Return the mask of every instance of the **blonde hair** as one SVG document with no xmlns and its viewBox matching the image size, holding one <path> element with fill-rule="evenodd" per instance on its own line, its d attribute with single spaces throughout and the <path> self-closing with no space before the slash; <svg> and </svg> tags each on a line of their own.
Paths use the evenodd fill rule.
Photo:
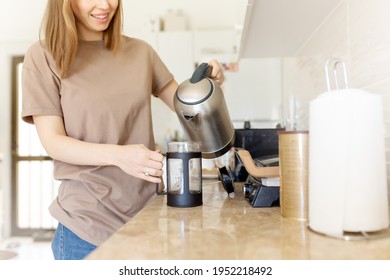
<svg viewBox="0 0 390 280">
<path fill-rule="evenodd" d="M 45 45 L 50 53 L 51 53 L 58 68 L 61 74 L 61 78 L 65 78 L 68 74 L 69 69 L 78 49 L 78 35 L 75 17 L 69 0 L 48 0 L 45 14 L 43 20 L 40 34 L 44 35 Z M 123 14 L 122 5 L 122 1 L 118 0 L 118 8 L 109 26 L 104 32 L 103 38 L 106 48 L 116 53 L 120 49 L 122 38 Z M 43 41 L 40 35 L 40 42 L 43 44 Z"/>
</svg>

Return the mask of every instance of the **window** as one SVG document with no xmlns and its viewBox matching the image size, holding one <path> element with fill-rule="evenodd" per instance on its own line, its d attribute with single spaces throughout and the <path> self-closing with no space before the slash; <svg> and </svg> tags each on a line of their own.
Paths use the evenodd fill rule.
<svg viewBox="0 0 390 280">
<path fill-rule="evenodd" d="M 18 236 L 30 236 L 43 231 L 55 229 L 57 222 L 50 215 L 48 211 L 48 207 L 56 196 L 59 183 L 53 179 L 53 172 L 52 159 L 47 155 L 40 142 L 36 130 L 34 126 L 26 123 L 21 120 L 21 103 L 22 99 L 21 80 L 21 73 L 23 57 L 14 57 L 12 64 L 12 78 L 13 82 L 12 89 L 12 176 L 11 180 L 12 184 L 11 229 L 11 234 Z"/>
</svg>

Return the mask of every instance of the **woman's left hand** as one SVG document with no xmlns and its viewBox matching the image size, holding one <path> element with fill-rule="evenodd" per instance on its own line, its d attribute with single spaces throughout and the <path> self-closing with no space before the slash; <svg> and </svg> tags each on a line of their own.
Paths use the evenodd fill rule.
<svg viewBox="0 0 390 280">
<path fill-rule="evenodd" d="M 212 66 L 212 71 L 211 76 L 210 78 L 214 80 L 221 86 L 224 80 L 223 66 L 216 60 L 214 58 L 207 63 L 211 66 Z"/>
</svg>

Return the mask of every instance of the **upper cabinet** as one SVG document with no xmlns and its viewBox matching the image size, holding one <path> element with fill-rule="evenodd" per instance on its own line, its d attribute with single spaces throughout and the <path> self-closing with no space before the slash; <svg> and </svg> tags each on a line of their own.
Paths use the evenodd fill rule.
<svg viewBox="0 0 390 280">
<path fill-rule="evenodd" d="M 248 0 L 239 53 L 239 58 L 283 57 L 296 55 L 298 51 L 335 7 L 342 1 L 340 0 Z"/>
</svg>

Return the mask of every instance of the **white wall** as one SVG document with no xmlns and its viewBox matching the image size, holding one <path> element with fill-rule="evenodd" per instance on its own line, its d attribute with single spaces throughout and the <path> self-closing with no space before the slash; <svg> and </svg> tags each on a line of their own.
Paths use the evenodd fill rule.
<svg viewBox="0 0 390 280">
<path fill-rule="evenodd" d="M 26 0 L 15 0 L 11 1 L 2 1 L 2 5 L 3 15 L 0 20 L 0 43 L 6 42 L 7 43 L 11 42 L 30 41 L 38 38 L 37 33 L 43 15 L 46 2 L 45 0 L 36 0 L 32 1 Z"/>
<path fill-rule="evenodd" d="M 243 128 L 243 121 L 250 121 L 253 128 L 268 127 L 275 127 L 281 120 L 281 58 L 263 58 L 261 59 L 241 59 L 239 63 L 239 71 L 235 72 L 225 72 L 225 80 L 223 87 L 225 97 L 231 118 L 235 127 Z"/>
</svg>

